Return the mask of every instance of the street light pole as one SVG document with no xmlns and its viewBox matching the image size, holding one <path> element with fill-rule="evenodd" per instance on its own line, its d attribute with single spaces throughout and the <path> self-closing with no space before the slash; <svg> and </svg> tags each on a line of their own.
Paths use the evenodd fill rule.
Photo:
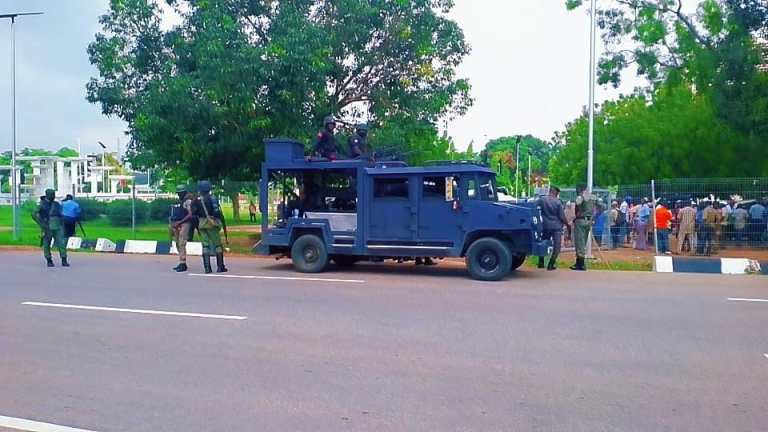
<svg viewBox="0 0 768 432">
<path fill-rule="evenodd" d="M 593 191 L 594 183 L 594 128 L 595 94 L 596 68 L 596 0 L 591 0 L 590 19 L 590 60 L 589 83 L 589 125 L 587 173 L 587 192 L 591 195 Z"/>
<path fill-rule="evenodd" d="M 519 135 L 516 140 L 516 152 L 515 175 L 515 199 L 519 198 L 519 161 L 520 145 L 521 139 Z"/>
<path fill-rule="evenodd" d="M 19 228 L 18 205 L 19 198 L 18 194 L 19 190 L 16 154 L 17 154 L 16 129 L 16 54 L 15 31 L 15 21 L 18 16 L 41 15 L 42 11 L 33 13 L 24 13 L 0 14 L 0 18 L 10 19 L 11 41 L 12 70 L 11 75 L 11 111 L 12 123 L 11 128 L 12 132 L 12 166 L 11 170 L 12 196 L 12 236 L 13 240 L 19 240 Z"/>
</svg>

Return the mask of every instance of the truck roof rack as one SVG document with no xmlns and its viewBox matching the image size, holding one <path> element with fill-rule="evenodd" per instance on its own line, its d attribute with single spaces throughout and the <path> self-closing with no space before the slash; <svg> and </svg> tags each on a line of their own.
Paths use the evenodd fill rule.
<svg viewBox="0 0 768 432">
<path fill-rule="evenodd" d="M 467 165 L 486 166 L 481 163 L 477 161 L 473 160 L 435 160 L 431 161 L 426 161 L 423 166 L 429 166 L 450 165 Z"/>
</svg>

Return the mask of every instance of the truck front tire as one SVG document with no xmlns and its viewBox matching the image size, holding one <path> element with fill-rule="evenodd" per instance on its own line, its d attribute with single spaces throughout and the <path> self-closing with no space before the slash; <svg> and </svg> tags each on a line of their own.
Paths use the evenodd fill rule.
<svg viewBox="0 0 768 432">
<path fill-rule="evenodd" d="M 485 237 L 477 240 L 471 244 L 466 254 L 466 265 L 471 277 L 477 280 L 484 281 L 499 281 L 509 274 L 512 264 L 512 255 L 508 247 L 501 241 L 495 238 L 489 237 Z"/>
<path fill-rule="evenodd" d="M 328 265 L 329 259 L 326 246 L 322 239 L 315 235 L 309 234 L 304 234 L 296 240 L 291 248 L 291 257 L 296 271 L 303 273 L 319 273 L 324 271 Z"/>
</svg>

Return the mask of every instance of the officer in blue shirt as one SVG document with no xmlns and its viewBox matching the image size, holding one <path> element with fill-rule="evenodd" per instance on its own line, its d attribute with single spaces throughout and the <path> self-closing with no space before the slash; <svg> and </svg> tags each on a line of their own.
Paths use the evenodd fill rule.
<svg viewBox="0 0 768 432">
<path fill-rule="evenodd" d="M 80 218 L 81 212 L 81 208 L 78 202 L 74 200 L 73 195 L 68 194 L 62 202 L 61 207 L 62 222 L 66 238 L 73 237 L 75 234 L 76 225 Z"/>
</svg>

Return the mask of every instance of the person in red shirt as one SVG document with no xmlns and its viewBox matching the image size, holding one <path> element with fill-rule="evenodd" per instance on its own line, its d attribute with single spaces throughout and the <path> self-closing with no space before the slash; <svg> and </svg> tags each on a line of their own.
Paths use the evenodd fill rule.
<svg viewBox="0 0 768 432">
<path fill-rule="evenodd" d="M 663 202 L 660 201 L 656 208 L 655 214 L 655 218 L 658 241 L 658 252 L 664 254 L 670 254 L 669 243 L 669 232 L 673 216 L 671 212 L 664 206 Z"/>
</svg>

